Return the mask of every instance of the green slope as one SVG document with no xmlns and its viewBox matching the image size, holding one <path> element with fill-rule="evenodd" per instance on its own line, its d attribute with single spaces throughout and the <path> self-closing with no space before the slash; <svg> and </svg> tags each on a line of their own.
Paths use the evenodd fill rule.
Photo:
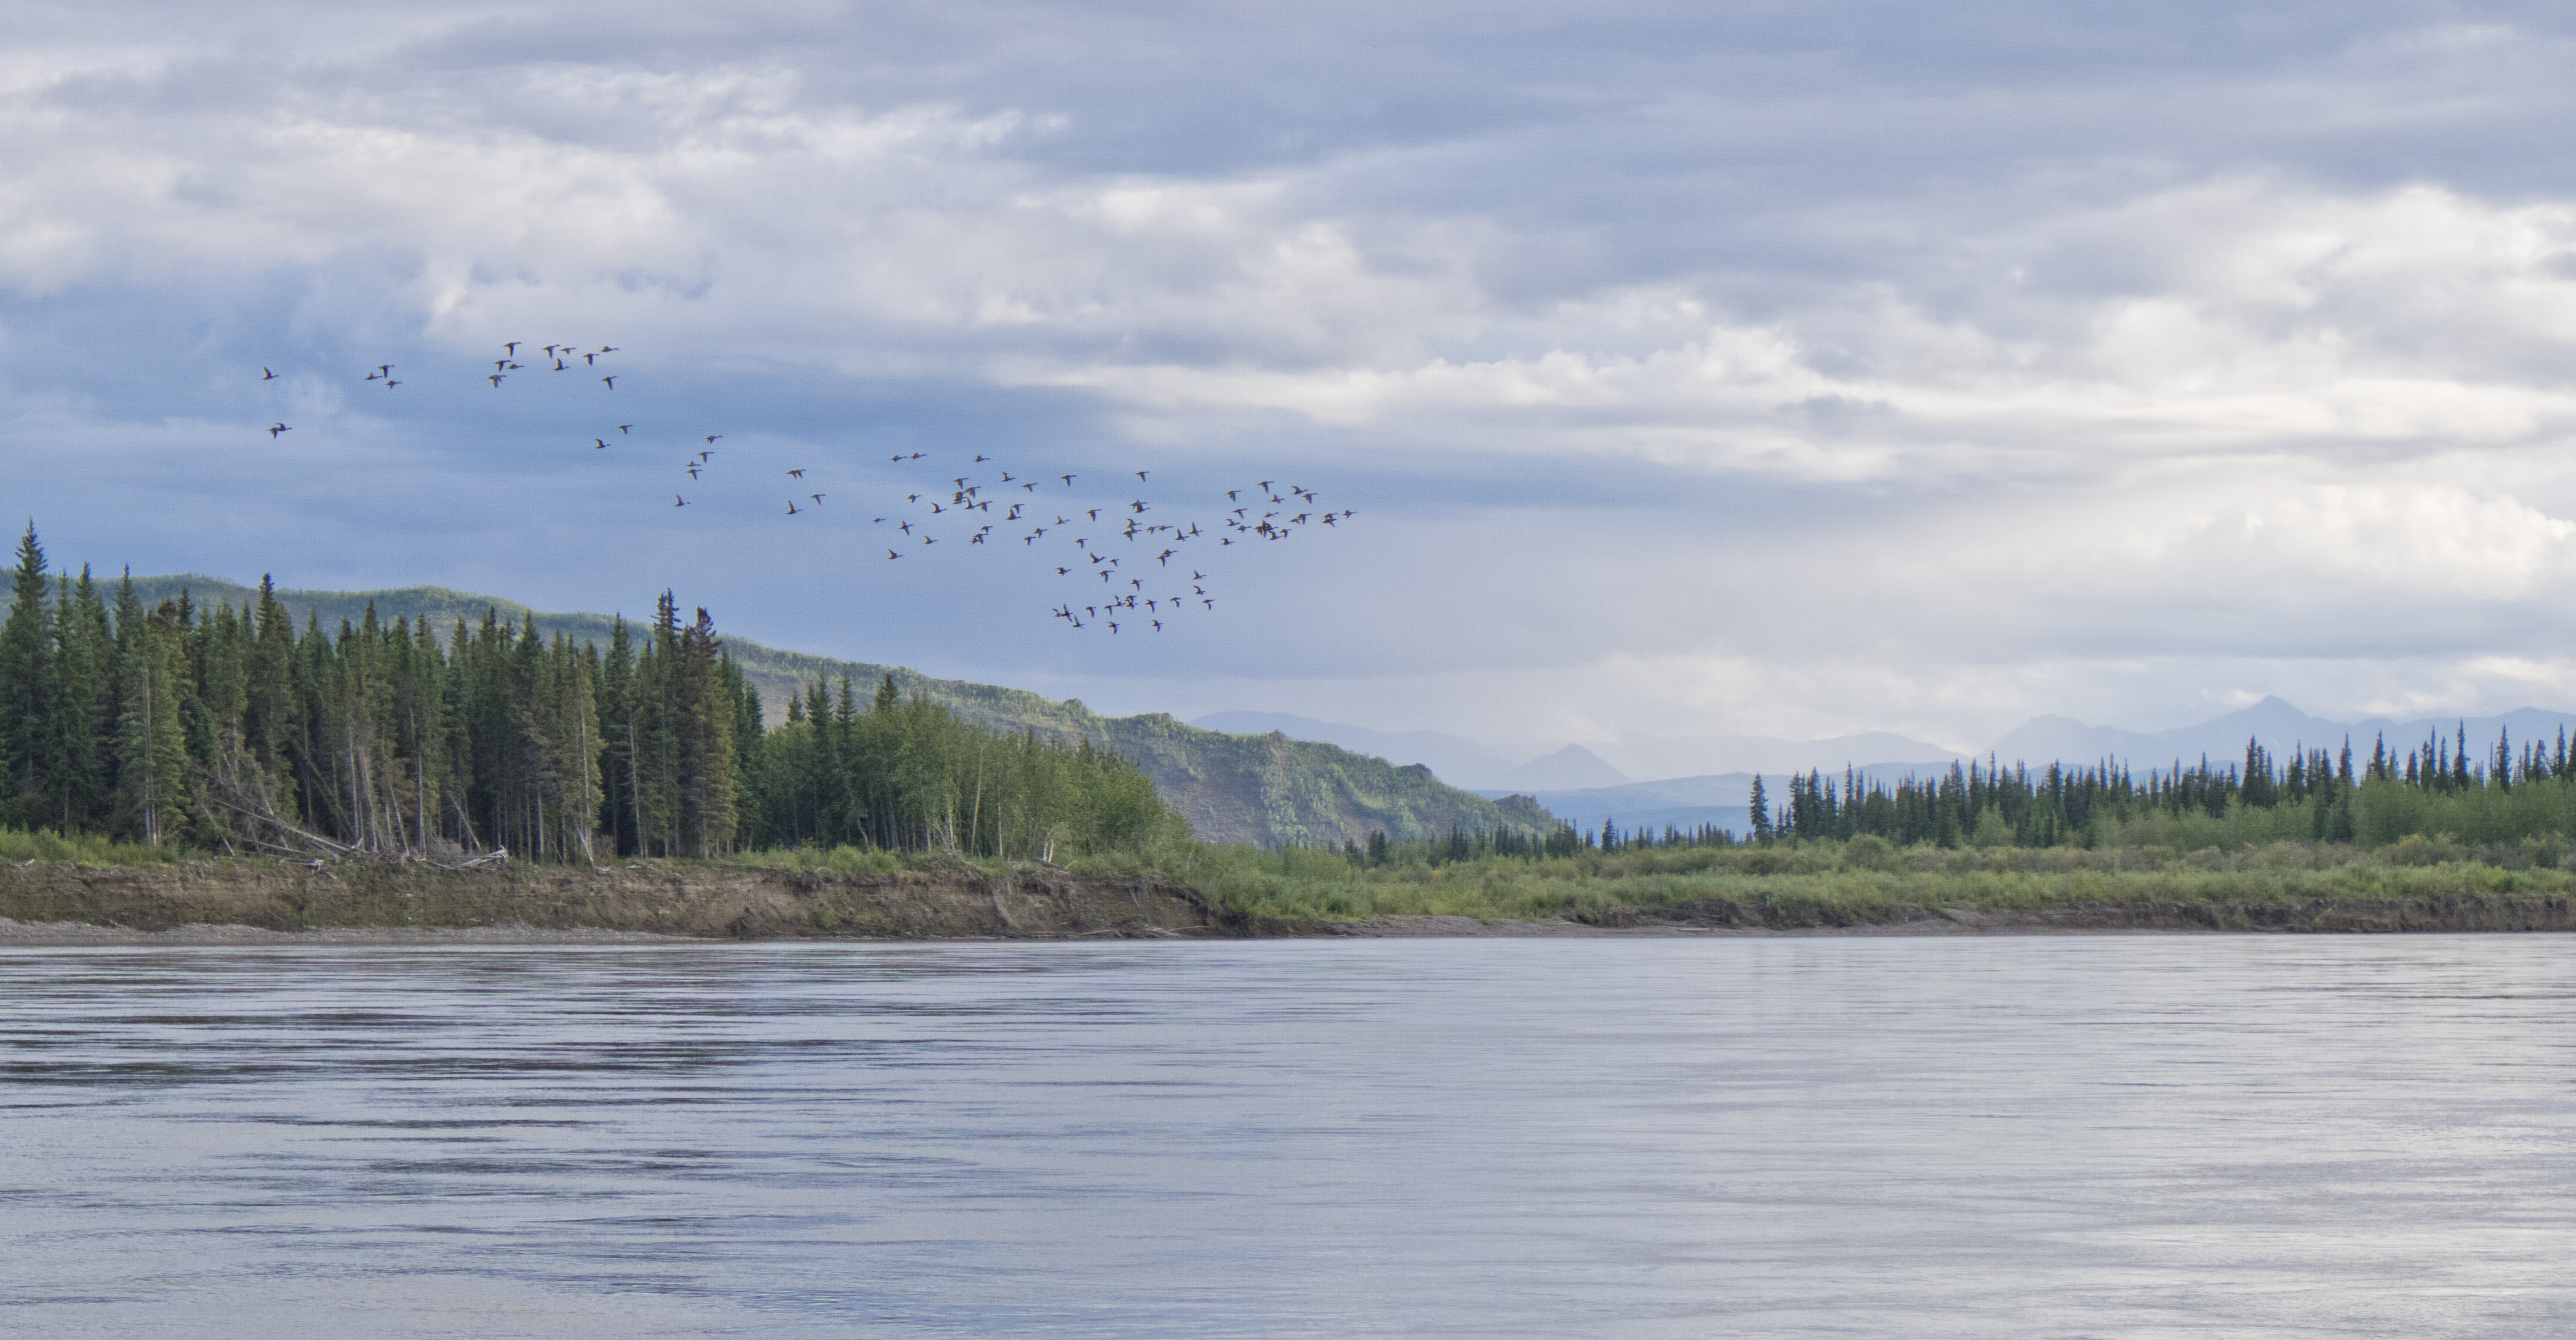
<svg viewBox="0 0 2576 1340">
<path fill-rule="evenodd" d="M 787 697 L 812 680 L 850 677 L 863 701 L 881 677 L 891 675 L 901 693 L 930 696 L 975 723 L 1110 746 L 1137 761 L 1203 840 L 1268 846 L 1363 841 L 1372 830 L 1399 841 L 1431 837 L 1453 828 L 1554 828 L 1554 820 L 1526 797 L 1494 802 L 1442 784 L 1421 766 L 1402 767 L 1326 744 L 1206 731 L 1160 714 L 1104 718 L 1082 705 L 1005 687 L 934 678 L 900 667 L 834 660 L 728 637 L 726 648 L 762 693 L 771 722 L 781 718 Z M 360 593 L 280 589 L 275 593 L 301 626 L 310 616 L 335 633 L 342 621 L 357 623 L 371 604 L 380 621 L 427 619 L 442 636 L 459 620 L 478 625 L 488 608 L 515 625 L 532 615 L 541 633 L 606 644 L 611 615 L 535 612 L 513 601 L 421 585 Z M 197 604 L 256 604 L 257 588 L 196 573 L 133 579 L 147 606 L 185 591 Z"/>
</svg>

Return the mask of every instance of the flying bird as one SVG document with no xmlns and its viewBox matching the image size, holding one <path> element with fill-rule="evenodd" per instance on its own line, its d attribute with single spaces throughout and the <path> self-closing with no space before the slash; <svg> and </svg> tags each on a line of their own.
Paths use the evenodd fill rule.
<svg viewBox="0 0 2576 1340">
<path fill-rule="evenodd" d="M 276 374 L 264 365 L 262 369 L 262 380 L 276 379 Z"/>
<path fill-rule="evenodd" d="M 596 449 L 606 449 L 608 445 L 602 438 L 595 438 L 595 445 Z"/>
<path fill-rule="evenodd" d="M 505 352 L 510 356 L 515 356 L 515 350 L 520 342 L 517 341 L 505 342 Z"/>
<path fill-rule="evenodd" d="M 504 379 L 505 374 L 501 373 L 489 374 L 488 379 L 496 389 Z"/>
<path fill-rule="evenodd" d="M 805 472 L 801 467 L 796 469 L 791 469 L 786 472 L 791 478 L 802 478 Z"/>
<path fill-rule="evenodd" d="M 888 555 L 889 560 L 897 559 L 903 556 L 895 550 L 889 548 Z"/>
<path fill-rule="evenodd" d="M 281 422 L 271 425 L 268 430 L 271 434 L 273 440 L 285 431 L 291 431 L 290 427 Z"/>
<path fill-rule="evenodd" d="M 800 511 L 794 505 L 792 499 L 787 502 L 787 515 L 796 515 Z"/>
<path fill-rule="evenodd" d="M 1149 472 L 1144 470 L 1140 470 L 1136 472 L 1138 478 L 1142 481 L 1146 480 L 1147 476 Z"/>
<path fill-rule="evenodd" d="M 1059 477 L 1069 486 L 1076 476 L 1073 474 L 1067 474 Z"/>
<path fill-rule="evenodd" d="M 689 504 L 685 498 L 675 494 L 675 507 L 683 507 Z"/>
<path fill-rule="evenodd" d="M 820 493 L 816 493 L 808 496 L 818 505 L 822 501 L 825 495 Z"/>
<path fill-rule="evenodd" d="M 617 426 L 622 435 L 629 433 L 633 425 L 631 424 L 622 424 Z"/>
<path fill-rule="evenodd" d="M 613 391 L 616 378 L 613 375 L 601 378 L 608 389 Z"/>
<path fill-rule="evenodd" d="M 723 434 L 711 434 L 705 436 L 704 440 L 710 444 L 719 439 Z"/>
</svg>

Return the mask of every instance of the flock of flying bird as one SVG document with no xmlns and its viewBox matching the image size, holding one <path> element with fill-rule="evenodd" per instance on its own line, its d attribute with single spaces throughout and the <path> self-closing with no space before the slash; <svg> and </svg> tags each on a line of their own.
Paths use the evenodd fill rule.
<svg viewBox="0 0 2576 1340">
<path fill-rule="evenodd" d="M 1148 625 L 1161 633 L 1167 620 L 1191 609 L 1215 610 L 1207 575 L 1189 560 L 1197 554 L 1278 542 L 1316 524 L 1332 529 L 1356 513 L 1320 509 L 1315 491 L 1274 479 L 1224 492 L 1227 506 L 1209 508 L 1214 530 L 1195 520 L 1167 520 L 1170 510 L 1143 496 L 1086 506 L 1099 497 L 1076 488 L 1081 471 L 1026 478 L 979 452 L 967 473 L 909 486 L 902 504 L 869 524 L 890 527 L 886 560 L 895 562 L 945 540 L 1002 552 L 1013 537 L 1061 580 L 1096 576 L 1102 588 L 1065 598 L 1049 612 L 1075 629 Z M 560 343 L 528 347 L 548 372 L 596 371 L 615 346 L 592 349 Z M 694 482 L 711 470 L 722 433 L 710 433 L 680 466 Z M 511 341 L 485 378 L 496 391 L 527 366 L 518 360 L 523 341 Z M 828 494 L 817 491 L 788 497 L 785 515 L 796 516 L 820 507 Z M 391 363 L 376 365 L 362 380 L 391 388 L 402 385 Z M 937 453 L 914 451 L 889 457 L 899 469 L 937 460 Z M 1136 470 L 1137 485 L 1117 492 L 1144 494 L 1152 470 Z M 783 472 L 801 488 L 808 468 L 794 467 Z M 293 429 L 281 420 L 267 428 L 272 440 Z M 609 393 L 615 391 L 619 373 L 597 378 Z M 591 442 L 596 451 L 612 446 L 603 432 Z M 693 505 L 684 493 L 675 491 L 673 507 Z M 637 425 L 623 422 L 613 429 L 626 438 Z M 1057 537 L 1048 552 L 1036 549 L 1051 533 Z M 260 380 L 277 380 L 279 375 L 263 365 Z M 1112 537 L 1123 542 L 1125 553 L 1112 553 Z M 1139 561 L 1134 571 L 1122 566 L 1131 556 Z"/>
</svg>

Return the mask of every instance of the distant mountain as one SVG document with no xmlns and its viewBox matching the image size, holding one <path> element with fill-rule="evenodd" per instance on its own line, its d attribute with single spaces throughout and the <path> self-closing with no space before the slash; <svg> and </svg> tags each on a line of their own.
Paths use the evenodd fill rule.
<svg viewBox="0 0 2576 1340">
<path fill-rule="evenodd" d="M 1803 773 L 1810 770 L 1836 772 L 1847 766 L 1872 765 L 1893 760 L 1953 759 L 1966 757 L 1940 746 L 1890 732 L 1867 733 L 1813 740 L 1747 735 L 1706 735 L 1632 740 L 1596 747 L 1601 756 L 1634 777 L 1684 777 L 1730 773 Z"/>
<path fill-rule="evenodd" d="M 1531 761 L 1511 771 L 1504 779 L 1507 787 L 1520 791 L 1564 790 L 1620 786 L 1633 780 L 1583 746 L 1570 744 L 1560 750 Z"/>
<path fill-rule="evenodd" d="M 1486 791 L 1566 790 L 1618 785 L 1635 778 L 1688 777 L 1735 772 L 1789 773 L 1890 761 L 1965 758 L 1951 750 L 1891 732 L 1874 732 L 1817 740 L 1741 735 L 1712 735 L 1642 739 L 1568 747 L 1522 764 L 1508 748 L 1432 731 L 1392 732 L 1280 713 L 1229 711 L 1198 717 L 1192 725 L 1231 732 L 1282 732 L 1294 739 L 1324 741 L 1400 763 L 1423 763 L 1450 784 Z"/>
<path fill-rule="evenodd" d="M 1423 764 L 1448 784 L 1510 788 L 1516 764 L 1514 757 L 1466 738 L 1429 731 L 1386 732 L 1344 723 L 1329 722 L 1283 713 L 1227 711 L 1199 717 L 1189 723 L 1198 728 L 1234 734 L 1265 735 L 1277 731 L 1294 740 L 1324 742 L 1400 764 Z"/>
<path fill-rule="evenodd" d="M 944 702 L 963 718 L 1004 729 L 1109 746 L 1136 760 L 1201 838 L 1217 842 L 1337 844 L 1381 831 L 1398 840 L 1423 838 L 1460 828 L 1554 828 L 1554 820 L 1527 801 L 1501 803 L 1444 785 L 1426 767 L 1403 767 L 1326 743 L 1302 743 L 1280 735 L 1243 735 L 1196 729 L 1161 713 L 1113 719 L 1099 716 L 1075 699 L 1059 702 L 1017 689 L 929 677 L 902 667 L 834 660 L 728 637 L 724 647 L 762 694 L 768 721 L 781 720 L 787 698 L 818 677 L 835 686 L 846 675 L 863 701 L 890 674 L 900 692 Z M 594 613 L 542 613 L 503 599 L 431 586 L 357 592 L 280 590 L 275 593 L 301 626 L 311 617 L 333 634 L 344 620 L 356 625 L 371 605 L 381 622 L 426 620 L 442 637 L 459 621 L 479 625 L 488 610 L 512 625 L 532 620 L 544 637 L 560 632 L 577 641 L 608 642 L 614 618 Z M 256 604 L 258 589 L 201 574 L 134 578 L 146 605 L 186 592 L 198 606 Z"/>
<path fill-rule="evenodd" d="M 2560 729 L 2576 728 L 2576 713 L 2527 708 L 2485 717 L 2375 718 L 2354 722 L 2338 722 L 2309 715 L 2279 697 L 2267 697 L 2252 706 L 2193 725 L 2156 732 L 2140 732 L 2087 724 L 2062 716 L 2041 716 L 2013 730 L 1989 750 L 2001 762 L 2089 764 L 2107 758 L 2125 760 L 2133 769 L 2168 768 L 2177 760 L 2190 767 L 2205 756 L 2214 764 L 2242 761 L 2249 738 L 2260 741 L 2271 755 L 2283 759 L 2298 747 L 2337 749 L 2349 737 L 2358 756 L 2366 757 L 2374 739 L 2384 737 L 2393 749 L 2411 748 L 2435 734 L 2453 740 L 2464 724 L 2473 755 L 2491 750 L 2501 729 L 2517 742 L 2554 738 Z"/>
<path fill-rule="evenodd" d="M 1593 788 L 1538 791 L 1530 797 L 1550 813 L 1582 830 L 1597 831 L 1605 820 L 1614 821 L 1621 830 L 1677 828 L 1687 830 L 1708 823 L 1739 835 L 1747 829 L 1753 772 L 1735 772 Z M 1955 762 L 1948 757 L 1918 762 L 1881 763 L 1852 769 L 1861 776 L 1890 786 L 1906 777 L 1937 777 Z M 1786 794 L 1791 773 L 1761 774 L 1767 795 L 1775 803 Z M 1838 787 L 1844 770 L 1834 769 Z M 1486 796 L 1502 795 L 1496 791 L 1479 791 Z"/>
</svg>

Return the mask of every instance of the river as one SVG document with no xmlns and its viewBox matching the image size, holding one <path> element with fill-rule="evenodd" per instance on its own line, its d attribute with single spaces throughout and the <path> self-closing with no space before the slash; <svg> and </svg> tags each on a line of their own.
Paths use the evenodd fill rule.
<svg viewBox="0 0 2576 1340">
<path fill-rule="evenodd" d="M 7 949 L 0 965 L 0 1332 L 124 1336 L 1456 1336 L 2465 1337 L 2575 1334 L 2576 940 L 2550 936 L 2135 936 Z"/>
</svg>

